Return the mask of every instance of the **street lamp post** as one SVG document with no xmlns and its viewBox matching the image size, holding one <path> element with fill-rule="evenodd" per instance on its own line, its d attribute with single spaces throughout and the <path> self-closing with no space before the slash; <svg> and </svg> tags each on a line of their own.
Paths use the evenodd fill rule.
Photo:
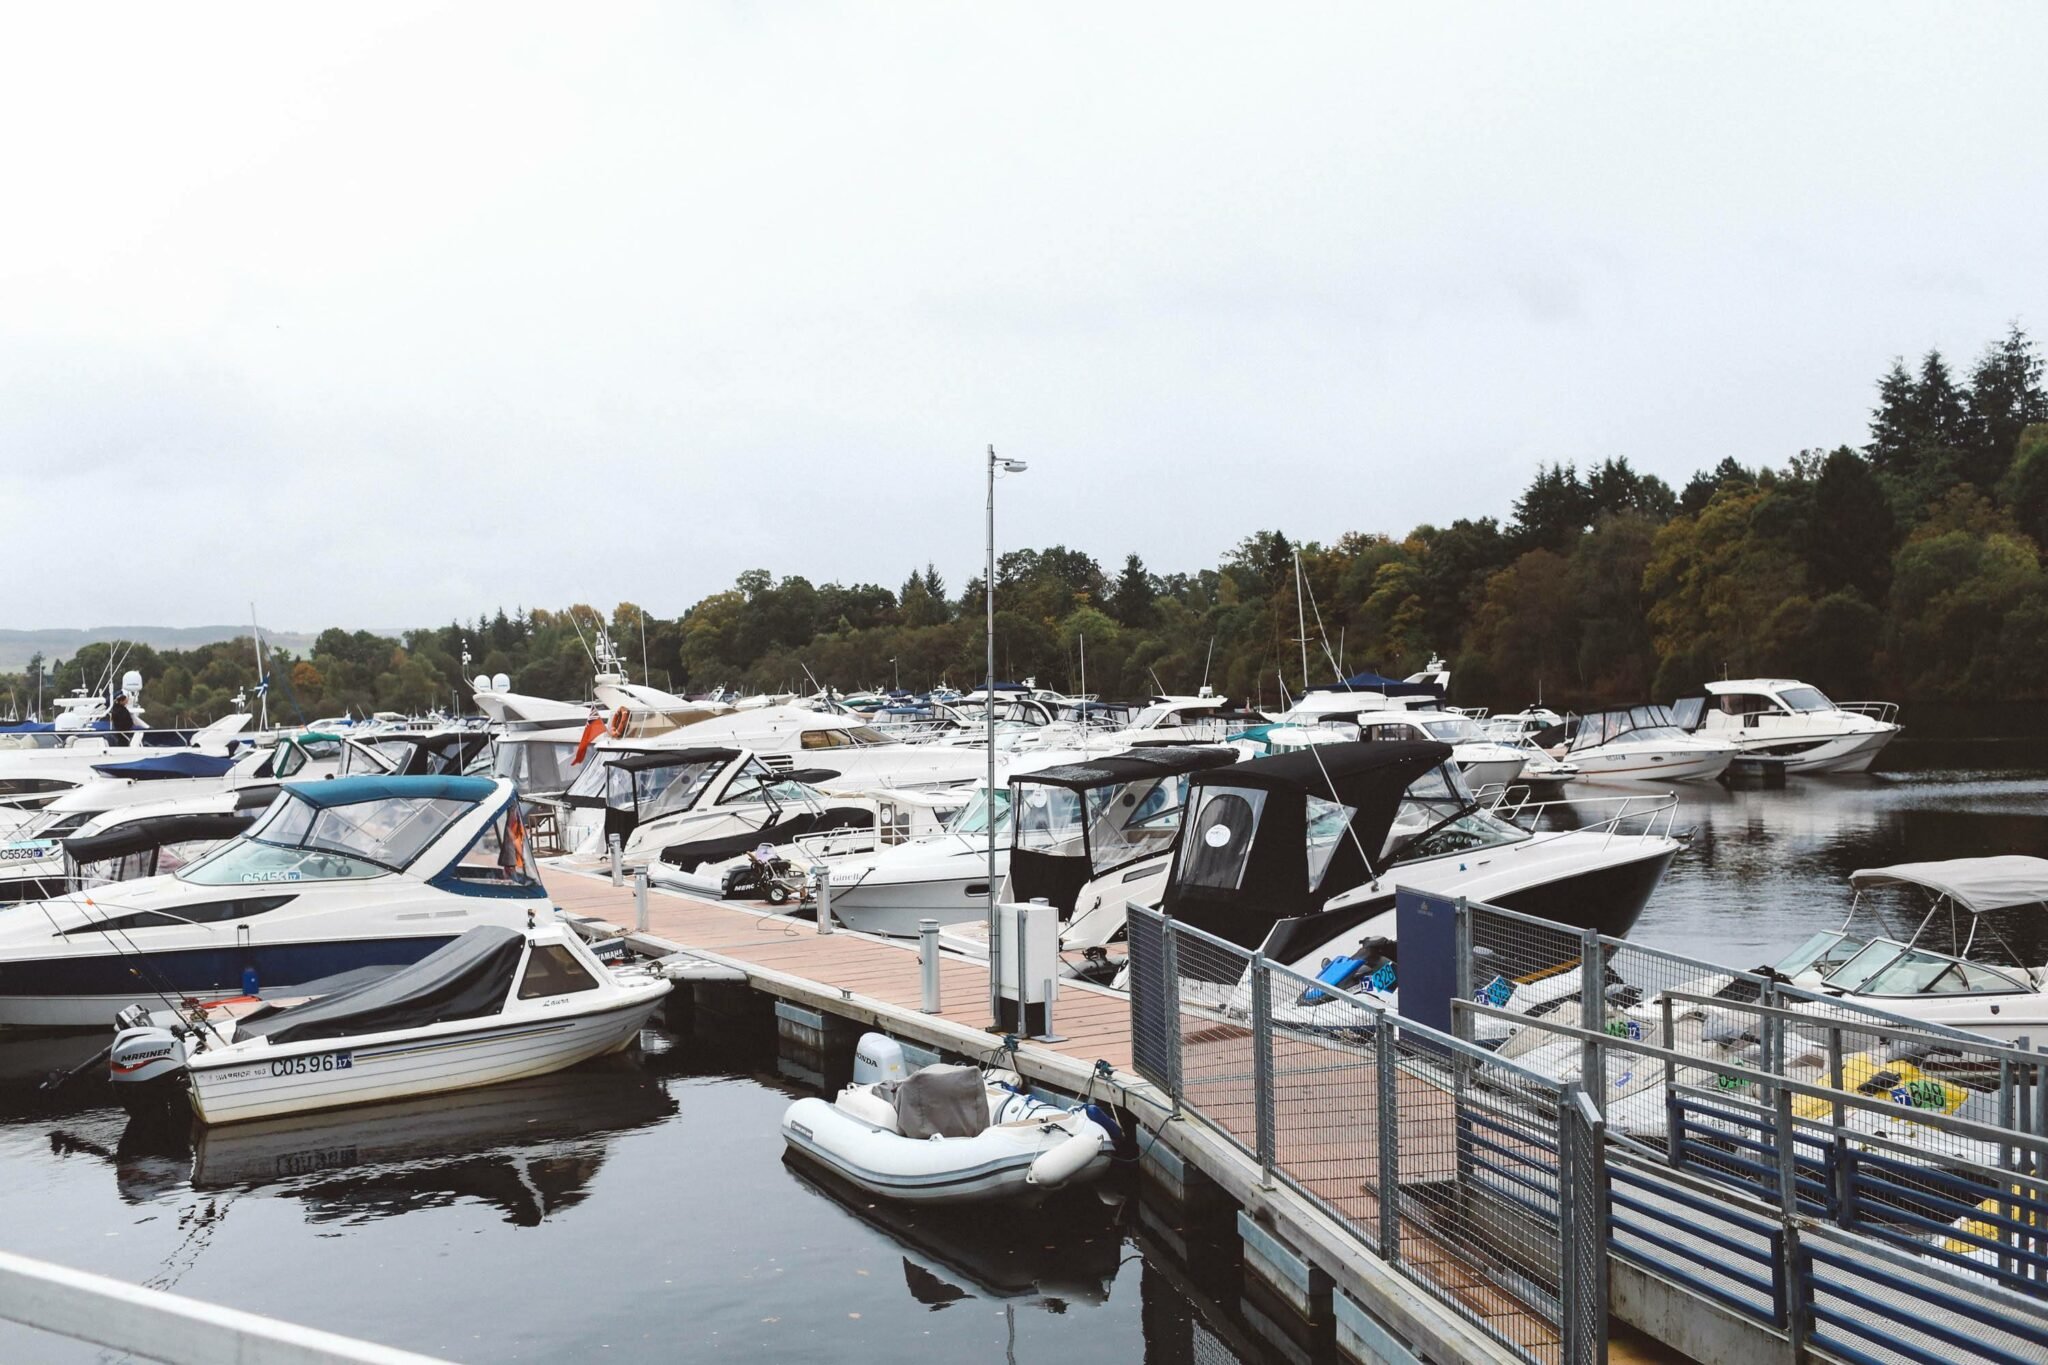
<svg viewBox="0 0 2048 1365">
<path fill-rule="evenodd" d="M 1027 469 L 1026 461 L 1006 458 L 999 459 L 992 444 L 987 447 L 986 567 L 984 589 L 986 620 L 986 672 L 984 692 L 985 735 L 987 756 L 987 928 L 988 936 L 991 1021 L 1001 1026 L 1001 950 L 998 900 L 996 812 L 996 761 L 994 691 L 995 679 L 994 604 L 995 558 L 995 482 L 999 467 L 1004 473 L 1021 473 Z M 1019 1031 L 1024 1025 L 1020 1016 Z"/>
</svg>

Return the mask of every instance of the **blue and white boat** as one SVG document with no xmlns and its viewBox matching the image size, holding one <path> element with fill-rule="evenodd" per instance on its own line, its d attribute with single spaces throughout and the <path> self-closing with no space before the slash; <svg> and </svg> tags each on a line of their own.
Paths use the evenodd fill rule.
<svg viewBox="0 0 2048 1365">
<path fill-rule="evenodd" d="M 168 875 L 145 878 L 0 909 L 0 1024 L 91 1028 L 132 1003 L 150 1008 L 298 985 L 362 967 L 409 965 L 479 924 L 524 929 L 552 910 L 529 861 L 516 788 L 508 781 L 462 776 L 359 776 L 287 786 L 248 832 Z"/>
</svg>

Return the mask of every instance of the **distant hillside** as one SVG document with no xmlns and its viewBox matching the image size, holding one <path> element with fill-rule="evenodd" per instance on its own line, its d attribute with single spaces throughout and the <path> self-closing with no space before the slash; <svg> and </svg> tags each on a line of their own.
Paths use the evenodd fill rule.
<svg viewBox="0 0 2048 1365">
<path fill-rule="evenodd" d="M 186 649 L 248 635 L 252 627 L 246 624 L 178 628 L 155 626 L 110 626 L 81 629 L 50 629 L 22 630 L 0 629 L 0 673 L 22 670 L 34 654 L 41 653 L 47 666 L 72 655 L 80 646 L 99 642 L 128 641 L 159 649 Z M 263 628 L 265 642 L 303 655 L 310 651 L 314 635 L 273 631 L 268 627 Z"/>
</svg>

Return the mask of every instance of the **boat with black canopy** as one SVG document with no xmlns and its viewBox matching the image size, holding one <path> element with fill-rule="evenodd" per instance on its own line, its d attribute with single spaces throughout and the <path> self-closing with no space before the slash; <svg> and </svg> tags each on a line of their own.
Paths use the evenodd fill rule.
<svg viewBox="0 0 2048 1365">
<path fill-rule="evenodd" d="M 1576 830 L 1532 831 L 1481 805 L 1466 786 L 1446 743 L 1395 742 L 1330 744 L 1193 774 L 1184 826 L 1161 907 L 1173 917 L 1311 975 L 1393 937 L 1396 887 L 1478 899 L 1563 923 L 1620 936 L 1631 928 L 1678 848 L 1668 829 L 1675 799 L 1621 806 L 1616 815 Z"/>
</svg>

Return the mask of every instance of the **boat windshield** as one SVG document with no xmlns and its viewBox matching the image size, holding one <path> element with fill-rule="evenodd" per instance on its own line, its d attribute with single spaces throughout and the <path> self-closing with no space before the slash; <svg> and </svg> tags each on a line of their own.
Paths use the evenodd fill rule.
<svg viewBox="0 0 2048 1365">
<path fill-rule="evenodd" d="M 1087 791 L 1086 798 L 1092 868 L 1098 874 L 1143 858 L 1162 854 L 1172 849 L 1180 827 L 1188 789 L 1187 774 L 1176 774 Z"/>
<path fill-rule="evenodd" d="M 1471 720 L 1461 717 L 1425 721 L 1425 727 L 1431 737 L 1443 742 L 1456 743 L 1479 738 L 1478 729 Z"/>
<path fill-rule="evenodd" d="M 1818 712 L 1835 710 L 1835 704 L 1818 689 L 1811 686 L 1803 685 L 1785 689 L 1778 693 L 1780 699 L 1795 712 Z"/>
<path fill-rule="evenodd" d="M 1317 890 L 1344 836 L 1357 812 L 1355 807 L 1309 795 L 1306 807 L 1306 834 L 1308 885 L 1311 891 Z"/>
<path fill-rule="evenodd" d="M 724 761 L 715 759 L 650 768 L 626 769 L 613 764 L 608 767 L 607 805 L 620 810 L 637 810 L 639 820 L 645 821 L 692 808 Z"/>
<path fill-rule="evenodd" d="M 1796 978 L 1811 971 L 1825 978 L 1868 946 L 1866 940 L 1852 938 L 1838 930 L 1816 932 L 1773 965 L 1774 971 L 1787 978 Z"/>
<path fill-rule="evenodd" d="M 1623 737 L 1664 741 L 1683 738 L 1683 733 L 1668 708 L 1660 705 L 1646 705 L 1591 714 L 1580 719 L 1568 747 L 1574 751 L 1595 747 Z"/>
<path fill-rule="evenodd" d="M 1454 766 L 1442 764 L 1414 781 L 1406 791 L 1382 850 L 1382 865 L 1400 864 L 1516 842 L 1529 837 L 1526 831 L 1479 808 Z"/>
<path fill-rule="evenodd" d="M 1057 856 L 1080 857 L 1086 853 L 1083 819 L 1083 794 L 1064 787 L 1030 784 L 1021 786 L 1013 796 L 1018 813 L 1015 825 L 1014 846 L 1018 849 Z"/>
<path fill-rule="evenodd" d="M 984 836 L 989 832 L 989 805 L 986 789 L 977 792 L 971 801 L 948 828 L 948 833 Z M 995 831 L 1000 834 L 1007 829 L 1010 798 L 1008 788 L 997 792 L 995 803 Z"/>
<path fill-rule="evenodd" d="M 473 802 L 444 798 L 385 797 L 319 808 L 288 793 L 278 799 L 246 834 L 176 873 L 181 880 L 201 885 L 366 878 L 404 869 L 453 825 L 476 808 Z"/>
<path fill-rule="evenodd" d="M 2006 973 L 1988 965 L 1880 940 L 1871 944 L 1826 979 L 1826 985 L 1865 995 L 1895 997 L 1935 994 L 2002 994 L 2022 992 L 2027 987 Z"/>
</svg>

